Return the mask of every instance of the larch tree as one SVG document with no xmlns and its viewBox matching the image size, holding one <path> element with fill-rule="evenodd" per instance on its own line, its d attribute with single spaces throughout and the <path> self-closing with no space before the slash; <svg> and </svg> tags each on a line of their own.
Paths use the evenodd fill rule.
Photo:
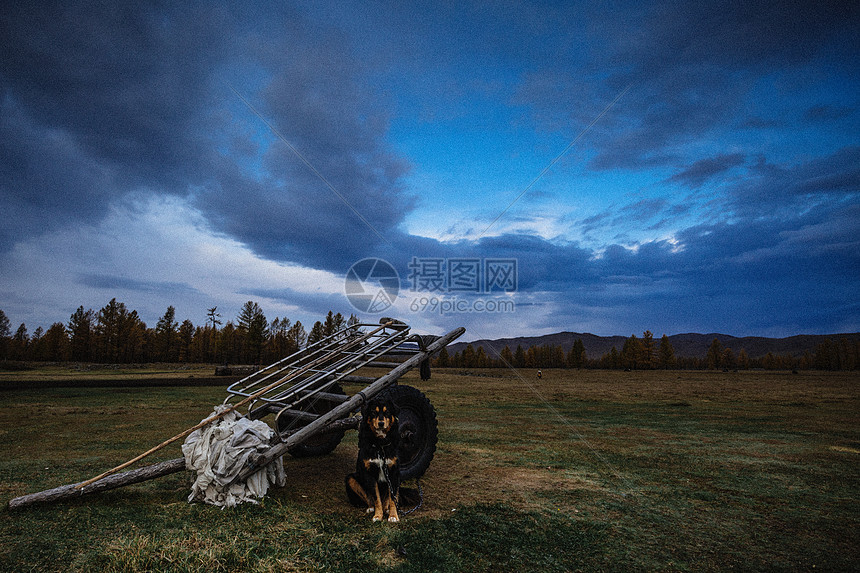
<svg viewBox="0 0 860 573">
<path fill-rule="evenodd" d="M 569 352 L 567 358 L 567 365 L 571 368 L 583 368 L 586 363 L 586 352 L 581 338 L 578 338 L 574 343 Z"/>
<path fill-rule="evenodd" d="M 95 315 L 94 311 L 91 309 L 85 311 L 83 306 L 79 306 L 77 310 L 70 317 L 67 327 L 70 339 L 70 358 L 73 360 L 86 362 L 92 359 L 92 343 Z"/>
<path fill-rule="evenodd" d="M 156 324 L 155 333 L 155 356 L 157 360 L 164 362 L 175 362 L 178 357 L 178 333 L 179 325 L 175 318 L 175 308 L 169 305 L 166 311 Z"/>
<path fill-rule="evenodd" d="M 263 348 L 268 338 L 268 322 L 261 308 L 256 302 L 248 301 L 243 307 L 237 320 L 238 326 L 238 330 L 243 333 L 244 343 L 244 359 L 249 362 L 254 363 L 258 363 L 261 357 Z"/>
<path fill-rule="evenodd" d="M 4 312 L 0 309 L 0 359 L 6 360 L 7 356 L 11 332 L 10 321 Z"/>
<path fill-rule="evenodd" d="M 655 342 L 653 338 L 653 334 L 650 330 L 646 330 L 640 342 L 641 350 L 641 356 L 638 362 L 638 367 L 648 369 L 653 368 L 656 362 L 656 351 Z"/>
<path fill-rule="evenodd" d="M 724 348 L 717 338 L 714 338 L 706 354 L 706 363 L 708 369 L 716 369 L 721 367 Z"/>
<path fill-rule="evenodd" d="M 667 335 L 663 334 L 659 346 L 657 353 L 657 364 L 660 369 L 669 369 L 674 368 L 677 364 L 677 360 L 675 356 L 674 349 Z"/>
</svg>

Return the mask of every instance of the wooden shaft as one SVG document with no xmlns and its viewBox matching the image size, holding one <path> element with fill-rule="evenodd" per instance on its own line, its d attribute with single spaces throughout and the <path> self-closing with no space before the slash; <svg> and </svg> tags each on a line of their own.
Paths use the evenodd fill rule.
<svg viewBox="0 0 860 573">
<path fill-rule="evenodd" d="M 180 471 L 186 468 L 184 458 L 179 458 L 109 476 L 88 487 L 84 487 L 82 483 L 66 485 L 36 493 L 20 496 L 9 501 L 8 506 L 10 510 L 16 510 L 35 503 L 44 502 L 53 502 L 71 499 L 87 494 L 113 489 L 152 479 Z"/>
<path fill-rule="evenodd" d="M 51 489 L 14 498 L 7 503 L 10 510 L 17 510 L 33 504 L 63 501 L 77 498 L 81 496 L 117 488 L 164 476 L 184 470 L 186 466 L 184 458 L 177 458 L 109 476 L 87 487 L 81 488 L 75 487 L 81 484 L 70 484 Z M 337 421 L 320 430 L 319 434 L 342 431 L 356 428 L 360 422 L 360 416 L 356 416 Z"/>
</svg>

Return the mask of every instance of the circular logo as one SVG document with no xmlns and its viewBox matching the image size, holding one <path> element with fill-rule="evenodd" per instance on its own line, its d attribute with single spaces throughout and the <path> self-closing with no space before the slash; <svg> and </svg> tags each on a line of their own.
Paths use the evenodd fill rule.
<svg viewBox="0 0 860 573">
<path fill-rule="evenodd" d="M 347 272 L 345 283 L 345 293 L 351 305 L 362 313 L 380 313 L 392 306 L 398 295 L 400 286 L 400 278 L 394 267 L 385 260 L 376 258 L 367 258 L 354 263 Z"/>
</svg>

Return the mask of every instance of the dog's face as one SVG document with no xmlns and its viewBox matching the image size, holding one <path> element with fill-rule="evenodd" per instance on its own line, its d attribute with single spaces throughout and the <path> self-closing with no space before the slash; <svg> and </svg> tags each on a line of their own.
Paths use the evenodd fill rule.
<svg viewBox="0 0 860 573">
<path fill-rule="evenodd" d="M 398 410 L 395 404 L 390 401 L 374 400 L 367 405 L 365 416 L 365 422 L 373 433 L 379 438 L 383 438 L 387 436 L 396 423 L 396 417 Z"/>
</svg>

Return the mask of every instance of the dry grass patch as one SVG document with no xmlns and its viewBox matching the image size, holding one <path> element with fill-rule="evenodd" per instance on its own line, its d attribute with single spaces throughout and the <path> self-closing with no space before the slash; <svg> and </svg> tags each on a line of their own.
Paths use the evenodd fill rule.
<svg viewBox="0 0 860 573">
<path fill-rule="evenodd" d="M 477 377 L 438 369 L 428 383 L 411 374 L 401 381 L 421 388 L 436 406 L 439 423 L 438 454 L 423 481 L 424 507 L 397 526 L 371 524 L 365 513 L 346 504 L 343 478 L 354 466 L 358 437 L 351 431 L 332 455 L 314 459 L 286 459 L 288 485 L 273 492 L 262 504 L 225 511 L 183 502 L 188 493 L 187 476 L 178 474 L 91 498 L 14 513 L 0 512 L 0 569 L 203 570 L 298 571 L 485 571 L 510 570 L 526 564 L 543 571 L 602 570 L 858 569 L 860 419 L 857 373 L 779 373 L 545 371 L 539 381 L 535 372 L 488 371 Z M 200 420 L 225 396 L 220 388 L 91 389 L 7 391 L 0 406 L 0 445 L 7 455 L 0 463 L 0 497 L 7 498 L 85 478 L 125 460 Z M 179 456 L 178 446 L 164 457 Z"/>
</svg>

